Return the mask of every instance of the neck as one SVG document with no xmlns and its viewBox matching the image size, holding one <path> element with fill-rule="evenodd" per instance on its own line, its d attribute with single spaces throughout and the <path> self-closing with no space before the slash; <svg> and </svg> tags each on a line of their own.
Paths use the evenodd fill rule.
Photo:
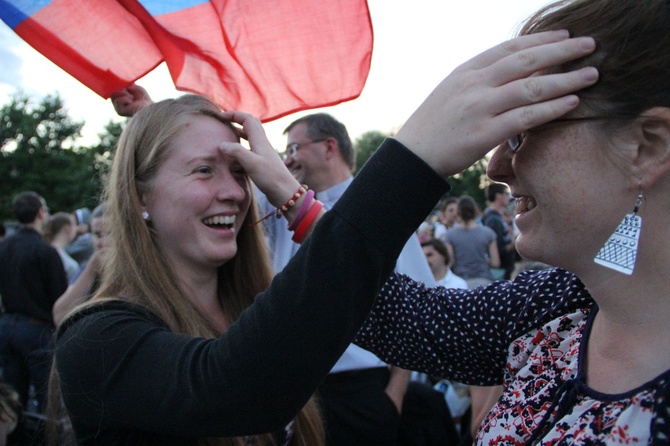
<svg viewBox="0 0 670 446">
<path fill-rule="evenodd" d="M 310 186 L 315 192 L 322 192 L 345 181 L 352 176 L 351 170 L 345 164 L 338 164 L 330 168 L 321 175 L 318 175 L 317 181 L 313 181 L 313 186 L 311 183 Z"/>
<path fill-rule="evenodd" d="M 447 270 L 446 265 L 444 267 L 440 268 L 433 272 L 434 278 L 437 281 L 439 281 L 445 278 L 447 274 Z"/>
<path fill-rule="evenodd" d="M 489 208 L 490 208 L 502 214 L 502 211 L 504 207 L 503 205 L 497 202 L 491 202 L 489 206 Z"/>
<path fill-rule="evenodd" d="M 41 235 L 43 235 L 42 228 L 41 220 L 35 220 L 34 222 L 25 224 L 23 226 L 27 228 L 33 229 Z"/>
<path fill-rule="evenodd" d="M 183 268 L 173 265 L 180 289 L 189 301 L 204 315 L 213 314 L 222 312 L 221 306 L 218 301 L 218 276 L 216 268 L 205 268 L 199 269 L 191 267 L 189 268 Z"/>
</svg>

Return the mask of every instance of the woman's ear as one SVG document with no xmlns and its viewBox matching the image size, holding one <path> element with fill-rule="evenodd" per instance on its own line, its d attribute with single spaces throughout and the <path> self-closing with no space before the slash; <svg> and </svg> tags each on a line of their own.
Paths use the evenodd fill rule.
<svg viewBox="0 0 670 446">
<path fill-rule="evenodd" d="M 638 171 L 638 178 L 639 182 L 638 186 L 645 190 L 651 187 L 666 176 L 670 171 L 670 108 L 664 107 L 654 107 L 642 113 L 637 122 L 638 122 L 640 133 L 638 150 L 635 164 Z"/>
</svg>

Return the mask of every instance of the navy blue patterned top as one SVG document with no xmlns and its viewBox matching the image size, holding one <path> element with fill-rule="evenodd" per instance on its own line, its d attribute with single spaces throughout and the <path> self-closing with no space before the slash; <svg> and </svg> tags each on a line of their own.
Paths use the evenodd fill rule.
<svg viewBox="0 0 670 446">
<path fill-rule="evenodd" d="M 428 288 L 404 276 L 393 274 L 383 288 L 363 329 L 359 333 L 355 342 L 377 354 L 383 360 L 402 367 L 475 385 L 503 384 L 505 390 L 482 424 L 476 438 L 477 444 L 495 445 L 640 444 L 668 444 L 668 398 L 670 394 L 670 370 L 639 387 L 622 394 L 612 395 L 597 392 L 586 385 L 584 363 L 588 334 L 598 307 L 580 280 L 572 274 L 560 269 L 521 273 L 513 282 L 499 282 L 474 290 Z"/>
</svg>

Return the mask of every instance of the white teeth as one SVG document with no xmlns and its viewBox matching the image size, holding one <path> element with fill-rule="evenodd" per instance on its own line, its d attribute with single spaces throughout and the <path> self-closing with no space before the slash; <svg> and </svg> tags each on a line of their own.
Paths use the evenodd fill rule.
<svg viewBox="0 0 670 446">
<path fill-rule="evenodd" d="M 519 197 L 515 199 L 516 205 L 516 212 L 523 212 L 533 210 L 537 205 L 536 201 L 530 197 Z"/>
<path fill-rule="evenodd" d="M 208 218 L 203 220 L 203 224 L 204 223 L 208 225 L 233 225 L 235 222 L 235 218 L 234 214 L 229 216 L 216 216 Z"/>
</svg>

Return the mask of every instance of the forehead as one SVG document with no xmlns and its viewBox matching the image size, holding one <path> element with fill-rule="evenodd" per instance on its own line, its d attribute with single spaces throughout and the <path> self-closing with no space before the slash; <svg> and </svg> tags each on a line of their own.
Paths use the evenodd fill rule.
<svg viewBox="0 0 670 446">
<path fill-rule="evenodd" d="M 296 142 L 303 139 L 307 138 L 307 125 L 302 122 L 297 124 L 293 127 L 291 129 L 287 134 L 288 141 L 289 143 Z"/>
<path fill-rule="evenodd" d="M 180 126 L 177 135 L 170 144 L 167 157 L 191 158 L 200 156 L 213 155 L 217 153 L 219 145 L 223 142 L 237 142 L 238 138 L 231 128 L 222 122 L 212 117 L 203 115 L 194 115 L 187 118 Z"/>
</svg>

